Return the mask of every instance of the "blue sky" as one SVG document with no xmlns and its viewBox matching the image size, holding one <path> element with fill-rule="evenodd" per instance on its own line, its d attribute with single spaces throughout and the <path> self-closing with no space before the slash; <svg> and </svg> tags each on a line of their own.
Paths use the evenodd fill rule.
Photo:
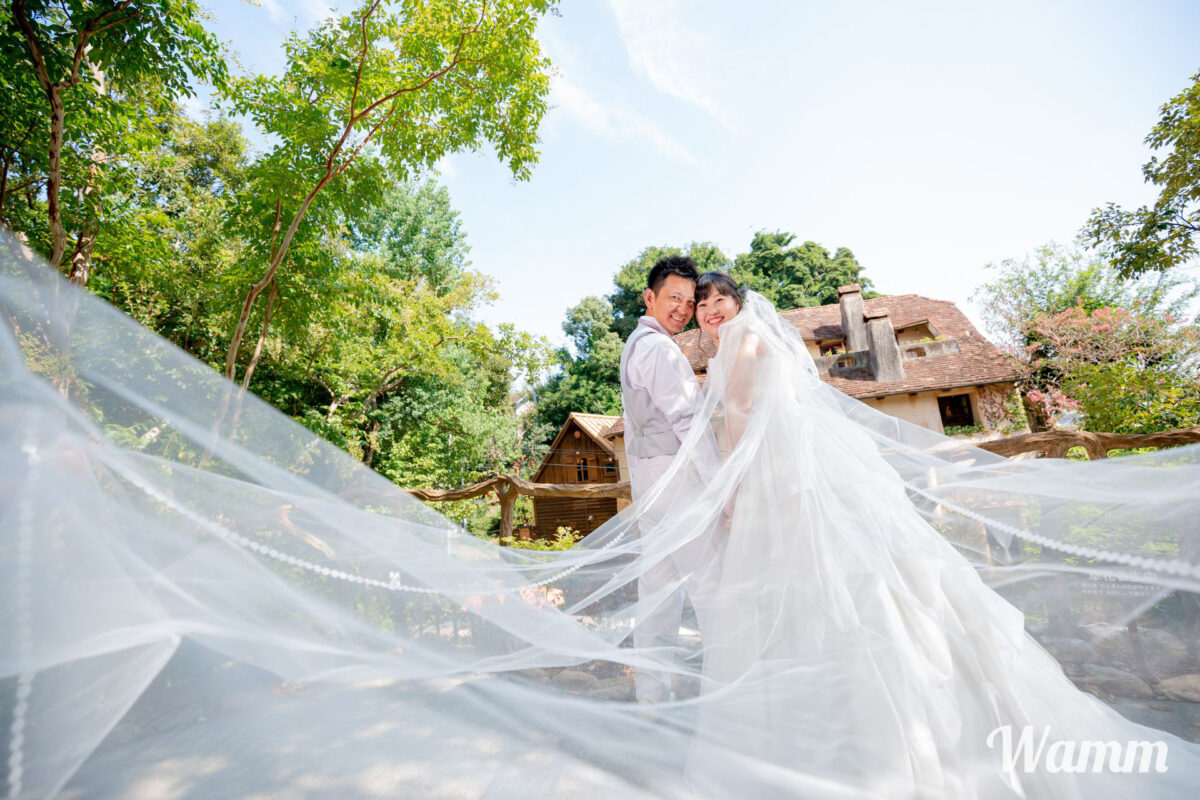
<svg viewBox="0 0 1200 800">
<path fill-rule="evenodd" d="M 1181 91 L 1200 67 L 1200 2 L 810 2 L 778 0 L 568 0 L 540 26 L 543 44 L 556 66 L 551 110 L 542 124 L 542 155 L 531 181 L 519 183 L 489 154 L 459 154 L 441 163 L 441 176 L 462 216 L 474 268 L 494 277 L 501 299 L 482 314 L 561 342 L 563 312 L 585 296 L 609 292 L 613 273 L 644 247 L 712 240 L 730 256 L 746 250 L 756 230 L 785 230 L 828 247 L 852 248 L 879 292 L 916 293 L 960 303 L 978 321 L 968 297 L 987 277 L 984 264 L 1022 255 L 1049 241 L 1070 242 L 1092 208 L 1108 201 L 1139 205 L 1155 196 L 1139 172 L 1150 153 L 1142 143 L 1165 100 Z M 248 70 L 272 72 L 282 69 L 281 43 L 288 30 L 308 27 L 332 12 L 321 0 L 262 0 L 262 5 L 225 0 L 212 5 L 212 27 Z"/>
</svg>

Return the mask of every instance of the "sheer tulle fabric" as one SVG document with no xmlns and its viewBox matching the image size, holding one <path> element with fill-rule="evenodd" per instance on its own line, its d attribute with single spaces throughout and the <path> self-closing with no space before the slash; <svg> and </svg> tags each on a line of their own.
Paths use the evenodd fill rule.
<svg viewBox="0 0 1200 800">
<path fill-rule="evenodd" d="M 1197 746 L 1129 721 L 1070 682 L 1060 665 L 1024 631 L 1124 623 L 1146 613 L 1187 621 L 1200 583 L 1196 522 L 1200 448 L 1184 448 L 1094 463 L 1006 460 L 872 411 L 821 383 L 799 337 L 757 296 L 723 330 L 721 352 L 709 365 L 704 414 L 663 479 L 643 498 L 568 552 L 548 553 L 499 548 L 466 534 L 433 510 L 99 301 L 68 286 L 6 238 L 0 276 L 0 552 L 0 728 L 10 796 L 719 797 L 964 797 L 1189 796 L 1200 778 Z M 987 736 L 1000 725 L 1052 726 L 1054 738 L 1167 741 L 1168 773 L 1006 771 Z M 639 598 L 636 579 L 657 563 L 715 547 L 721 588 L 712 618 L 673 648 L 632 648 L 635 626 L 679 587 Z M 678 699 L 648 708 L 631 702 L 634 670 L 669 672 Z M 728 449 L 716 475 L 690 456 L 714 425 Z M 1138 590 L 1096 594 L 1099 582 Z"/>
</svg>

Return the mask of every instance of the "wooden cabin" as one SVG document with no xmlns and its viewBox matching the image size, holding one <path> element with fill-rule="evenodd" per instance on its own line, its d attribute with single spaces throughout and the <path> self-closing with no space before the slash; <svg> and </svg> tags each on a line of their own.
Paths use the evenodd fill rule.
<svg viewBox="0 0 1200 800">
<path fill-rule="evenodd" d="M 619 417 L 596 414 L 571 413 L 555 439 L 547 455 L 532 478 L 533 482 L 558 484 L 581 483 L 617 483 L 620 479 L 620 468 L 614 443 L 603 436 Z M 580 533 L 590 533 L 616 514 L 619 509 L 615 498 L 534 498 L 535 531 L 538 537 L 553 537 L 559 526 L 567 526 Z"/>
</svg>

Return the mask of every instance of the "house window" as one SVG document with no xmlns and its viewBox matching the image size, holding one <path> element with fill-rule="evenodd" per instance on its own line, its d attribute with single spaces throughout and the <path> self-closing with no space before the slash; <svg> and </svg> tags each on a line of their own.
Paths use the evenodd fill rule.
<svg viewBox="0 0 1200 800">
<path fill-rule="evenodd" d="M 822 356 L 841 353 L 845 351 L 844 341 L 840 340 L 828 342 L 819 345 L 820 355 Z"/>
<path fill-rule="evenodd" d="M 616 474 L 617 468 L 615 462 L 609 460 L 606 465 L 605 470 L 607 475 L 611 476 Z"/>
<path fill-rule="evenodd" d="M 589 472 L 587 458 L 583 457 L 577 462 L 576 467 L 577 482 L 587 482 L 589 479 Z"/>
<path fill-rule="evenodd" d="M 927 356 L 926 355 L 926 350 L 921 347 L 910 347 L 904 351 L 904 360 L 910 360 Z"/>
<path fill-rule="evenodd" d="M 835 365 L 839 368 L 851 368 L 855 366 L 855 358 L 847 356 L 838 359 Z"/>
<path fill-rule="evenodd" d="M 937 398 L 940 415 L 943 428 L 967 426 L 974 425 L 975 421 L 971 406 L 969 394 L 956 395 Z"/>
</svg>

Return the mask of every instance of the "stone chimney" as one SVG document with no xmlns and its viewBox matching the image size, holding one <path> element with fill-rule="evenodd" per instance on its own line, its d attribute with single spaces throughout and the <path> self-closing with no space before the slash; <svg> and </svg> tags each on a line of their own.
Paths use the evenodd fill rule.
<svg viewBox="0 0 1200 800">
<path fill-rule="evenodd" d="M 849 353 L 868 349 L 867 329 L 864 320 L 864 302 L 861 292 L 861 287 L 857 284 L 841 286 L 837 290 L 841 316 L 841 327 L 845 336 L 845 350 Z"/>
<path fill-rule="evenodd" d="M 864 313 L 870 367 L 876 381 L 885 382 L 902 381 L 906 378 L 901 353 L 887 308 L 876 308 Z M 842 305 L 843 320 L 847 306 Z"/>
</svg>

